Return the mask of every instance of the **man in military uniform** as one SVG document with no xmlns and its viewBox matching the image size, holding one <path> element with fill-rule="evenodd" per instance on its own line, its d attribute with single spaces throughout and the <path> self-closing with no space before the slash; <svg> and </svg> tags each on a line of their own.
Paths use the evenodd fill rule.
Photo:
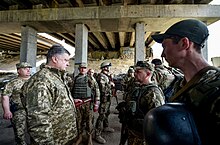
<svg viewBox="0 0 220 145">
<path fill-rule="evenodd" d="M 174 73 L 163 65 L 162 61 L 159 59 L 154 59 L 150 62 L 155 65 L 154 66 L 155 70 L 152 79 L 153 77 L 153 81 L 155 81 L 159 87 L 163 90 L 165 97 L 165 101 L 167 102 L 169 98 L 173 95 L 173 86 L 178 79 L 182 79 L 179 77 L 174 75 Z"/>
<path fill-rule="evenodd" d="M 86 130 L 87 134 L 88 141 L 87 142 L 88 145 L 93 145 L 92 141 L 93 123 L 93 109 L 94 107 L 94 111 L 98 107 L 100 98 L 99 88 L 94 85 L 98 83 L 91 77 L 87 75 L 87 64 L 85 63 L 81 63 L 79 66 L 79 74 L 75 77 L 74 82 L 74 86 L 72 92 L 77 111 L 77 120 L 79 136 L 77 141 L 76 144 L 77 145 L 81 143 L 82 141 L 83 131 Z M 93 99 L 93 95 L 95 95 L 94 97 Z"/>
<path fill-rule="evenodd" d="M 109 127 L 109 123 L 108 118 L 110 114 L 110 109 L 112 94 L 112 87 L 114 87 L 114 83 L 111 81 L 109 71 L 110 71 L 111 63 L 109 62 L 103 62 L 101 65 L 101 70 L 102 70 L 97 79 L 98 85 L 99 83 L 100 95 L 100 99 L 99 112 L 98 110 L 99 115 L 96 121 L 96 126 L 95 137 L 96 141 L 102 144 L 106 143 L 106 140 L 101 136 L 102 128 L 102 122 L 103 124 L 103 131 L 110 132 L 114 132 L 114 129 Z"/>
<path fill-rule="evenodd" d="M 162 43 L 163 49 L 161 57 L 164 57 L 171 67 L 179 68 L 184 74 L 184 79 L 179 81 L 176 85 L 175 92 L 176 92 L 174 96 L 170 98 L 170 102 L 176 102 L 185 103 L 189 110 L 192 114 L 195 121 L 202 145 L 215 145 L 219 144 L 220 130 L 220 73 L 219 69 L 209 65 L 205 59 L 202 54 L 202 49 L 209 35 L 208 27 L 202 22 L 198 20 L 194 19 L 187 19 L 178 22 L 173 25 L 163 34 L 153 35 L 152 37 L 157 43 Z M 179 137 L 179 141 L 183 140 L 186 136 L 179 134 L 178 139 Z M 167 136 L 172 138 L 172 134 L 165 134 Z M 176 124 L 180 122 L 177 119 Z M 157 127 L 152 128 L 157 130 Z"/>
<path fill-rule="evenodd" d="M 135 80 L 134 75 L 134 69 L 131 67 L 130 66 L 126 75 L 127 76 L 124 76 L 121 82 L 121 83 L 123 90 L 123 98 L 124 100 L 126 96 L 129 91 L 130 82 L 134 83 L 133 82 L 134 78 Z"/>
<path fill-rule="evenodd" d="M 28 63 L 26 62 L 23 62 L 16 64 L 17 69 L 18 77 L 12 80 L 7 84 L 6 84 L 5 88 L 3 92 L 2 102 L 2 106 L 4 111 L 3 117 L 8 120 L 12 118 L 12 122 L 15 136 L 15 140 L 17 145 L 26 145 L 25 137 L 26 121 L 26 116 L 25 111 L 21 102 L 20 97 L 21 88 L 25 82 L 29 79 L 31 73 L 31 69 L 29 68 L 33 67 Z"/>
<path fill-rule="evenodd" d="M 73 99 L 65 78 L 66 69 L 69 65 L 70 54 L 63 46 L 59 45 L 53 45 L 49 50 L 47 56 L 47 62 L 45 66 L 31 77 L 28 82 L 23 85 L 22 90 L 21 98 L 27 114 L 27 119 L 28 133 L 30 134 L 31 144 L 57 145 L 59 144 L 66 145 L 73 144 L 74 140 L 77 136 L 76 110 Z"/>
<path fill-rule="evenodd" d="M 145 114 L 150 110 L 156 107 L 160 106 L 164 104 L 164 98 L 162 90 L 155 84 L 151 81 L 154 69 L 154 67 L 149 63 L 145 61 L 138 61 L 136 65 L 135 66 L 135 79 L 140 83 L 138 88 L 133 88 L 133 92 L 131 93 L 130 98 L 127 98 L 126 103 L 127 103 L 126 108 L 127 112 L 125 112 L 127 124 L 128 134 L 128 145 L 143 145 L 144 143 L 143 131 L 142 130 L 143 126 L 143 122 Z"/>
<path fill-rule="evenodd" d="M 99 86 L 94 76 L 94 71 L 93 69 L 89 69 L 87 73 L 89 78 L 89 79 L 93 80 L 91 82 L 92 93 L 93 105 L 93 111 L 96 112 L 98 111 L 100 100 L 100 93 Z"/>
</svg>

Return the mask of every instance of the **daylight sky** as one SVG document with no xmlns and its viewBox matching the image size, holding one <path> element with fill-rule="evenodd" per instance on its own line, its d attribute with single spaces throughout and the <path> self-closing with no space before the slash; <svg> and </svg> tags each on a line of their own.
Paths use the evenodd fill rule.
<svg viewBox="0 0 220 145">
<path fill-rule="evenodd" d="M 208 26 L 209 32 L 210 34 L 208 40 L 208 60 L 210 64 L 212 64 L 211 59 L 212 57 L 216 57 L 219 56 L 220 58 L 220 43 L 218 43 L 220 40 L 220 21 L 218 21 Z M 162 49 L 161 44 L 156 43 L 152 46 L 155 56 L 155 57 L 160 58 L 161 53 Z M 220 0 L 213 0 L 210 4 L 220 5 Z"/>
</svg>

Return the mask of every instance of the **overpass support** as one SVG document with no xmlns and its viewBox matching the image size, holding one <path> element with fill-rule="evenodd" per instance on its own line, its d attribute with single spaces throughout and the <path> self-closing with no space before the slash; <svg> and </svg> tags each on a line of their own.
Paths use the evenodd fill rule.
<svg viewBox="0 0 220 145">
<path fill-rule="evenodd" d="M 209 61 L 208 58 L 208 42 L 206 40 L 203 48 L 202 51 L 202 53 L 204 58 L 208 61 Z M 208 23 L 206 21 L 202 21 L 206 24 Z"/>
<path fill-rule="evenodd" d="M 78 68 L 79 64 L 83 62 L 86 63 L 87 63 L 88 49 L 88 28 L 83 24 L 76 24 L 76 28 L 75 32 L 76 32 L 75 54 L 75 59 L 74 76 L 75 76 L 79 73 Z"/>
<path fill-rule="evenodd" d="M 37 31 L 34 29 L 28 26 L 22 26 L 21 29 L 21 37 L 20 54 L 20 62 L 24 62 L 24 61 L 28 62 L 32 65 L 33 69 L 32 67 L 32 73 L 35 73 L 36 71 L 36 63 L 37 47 Z"/>
<path fill-rule="evenodd" d="M 135 60 L 134 64 L 136 64 L 137 61 L 141 61 L 145 60 L 145 43 L 144 45 L 145 41 L 144 42 L 145 35 L 145 31 L 144 26 L 145 26 L 144 22 L 139 22 L 141 23 L 136 23 L 135 28 L 136 33 L 135 34 L 135 57 L 134 62 Z"/>
</svg>

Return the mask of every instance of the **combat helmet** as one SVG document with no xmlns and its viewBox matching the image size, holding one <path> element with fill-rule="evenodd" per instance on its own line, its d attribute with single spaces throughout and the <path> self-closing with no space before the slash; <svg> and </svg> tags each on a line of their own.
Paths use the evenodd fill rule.
<svg viewBox="0 0 220 145">
<path fill-rule="evenodd" d="M 190 111 L 188 109 L 185 104 L 181 103 L 168 103 L 163 105 L 156 108 L 151 109 L 146 115 L 144 119 L 144 126 L 143 124 L 144 130 L 143 129 L 144 133 L 145 141 L 146 139 L 148 145 L 197 145 L 201 145 L 201 141 L 192 115 Z"/>
<path fill-rule="evenodd" d="M 107 67 L 112 66 L 110 62 L 102 62 L 100 66 L 101 69 L 105 67 Z"/>
</svg>

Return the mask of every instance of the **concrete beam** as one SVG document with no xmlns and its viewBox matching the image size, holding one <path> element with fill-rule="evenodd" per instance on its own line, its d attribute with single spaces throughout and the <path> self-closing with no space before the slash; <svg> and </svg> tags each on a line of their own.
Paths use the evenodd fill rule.
<svg viewBox="0 0 220 145">
<path fill-rule="evenodd" d="M 115 34 L 112 32 L 106 32 L 106 34 L 110 43 L 112 48 L 115 49 L 115 42 L 116 44 L 115 40 L 116 42 L 115 38 Z"/>
<path fill-rule="evenodd" d="M 125 42 L 125 37 L 126 33 L 124 32 L 119 32 L 119 36 L 120 46 L 123 47 Z"/>
<path fill-rule="evenodd" d="M 48 33 L 52 31 L 49 26 L 66 26 L 64 27 L 56 27 L 57 29 L 53 29 L 53 31 L 59 32 L 66 32 L 64 33 L 72 32 L 72 26 L 79 23 L 83 23 L 88 26 L 90 32 L 105 32 L 105 30 L 108 30 L 108 26 L 104 27 L 102 26 L 100 21 L 108 19 L 113 21 L 111 23 L 115 27 L 111 27 L 111 31 L 133 32 L 134 30 L 133 26 L 137 23 L 141 21 L 147 24 L 148 30 L 155 31 L 162 31 L 169 26 L 178 21 L 183 19 L 190 18 L 196 18 L 207 22 L 208 25 L 220 19 L 220 5 L 210 5 L 204 4 L 206 5 L 132 5 L 122 6 L 100 7 L 75 8 L 57 8 L 43 9 L 21 10 L 14 10 L 0 11 L 0 33 L 7 33 L 11 31 L 16 32 L 20 32 L 20 25 L 28 25 L 34 28 L 40 32 L 48 32 Z M 124 20 L 127 23 L 123 23 Z M 40 22 L 43 25 L 39 25 Z M 42 22 L 46 22 L 45 24 Z"/>
<path fill-rule="evenodd" d="M 93 33 L 102 45 L 105 49 L 108 49 L 108 45 L 106 41 L 107 41 L 104 37 L 102 33 L 95 32 Z"/>
</svg>

